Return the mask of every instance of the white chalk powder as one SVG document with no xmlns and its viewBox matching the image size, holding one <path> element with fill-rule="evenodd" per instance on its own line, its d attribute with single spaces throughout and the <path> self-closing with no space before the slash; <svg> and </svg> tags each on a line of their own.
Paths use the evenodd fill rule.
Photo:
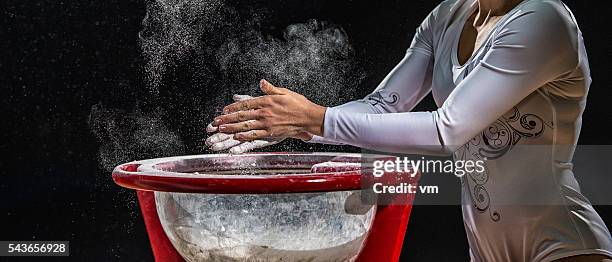
<svg viewBox="0 0 612 262">
<path fill-rule="evenodd" d="M 109 171 L 118 164 L 139 159 L 199 153 L 204 149 L 202 139 L 206 136 L 205 127 L 234 94 L 260 95 L 258 83 L 261 78 L 266 78 L 274 84 L 292 89 L 321 104 L 331 106 L 350 101 L 354 96 L 354 91 L 365 75 L 356 62 L 356 56 L 346 33 L 340 26 L 321 21 L 311 20 L 289 25 L 274 25 L 284 29 L 281 37 L 272 36 L 262 25 L 260 21 L 269 20 L 269 10 L 262 8 L 246 12 L 223 0 L 146 0 L 147 11 L 138 37 L 141 49 L 144 86 L 116 87 L 112 92 L 127 92 L 115 95 L 131 98 L 137 92 L 130 104 L 145 104 L 149 106 L 117 109 L 114 104 L 101 103 L 92 107 L 89 125 L 100 144 L 100 164 Z M 285 151 L 296 151 L 299 143 L 287 141 L 276 146 L 270 150 Z M 121 79 L 127 84 L 134 79 Z M 177 82 L 186 84 L 177 88 Z"/>
</svg>

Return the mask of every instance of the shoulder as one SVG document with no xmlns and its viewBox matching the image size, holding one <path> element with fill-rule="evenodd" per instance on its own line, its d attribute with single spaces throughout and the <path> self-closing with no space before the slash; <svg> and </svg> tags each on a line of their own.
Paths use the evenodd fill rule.
<svg viewBox="0 0 612 262">
<path fill-rule="evenodd" d="M 449 20 L 458 9 L 465 4 L 469 0 L 446 0 L 439 3 L 429 14 L 420 26 L 420 31 L 426 31 L 431 34 L 432 38 L 435 39 L 443 32 Z"/>
<path fill-rule="evenodd" d="M 524 46 L 540 51 L 547 50 L 558 52 L 562 52 L 569 55 L 575 54 L 578 49 L 581 39 L 578 28 L 572 14 L 560 0 L 524 0 L 504 23 L 497 32 L 497 38 L 495 43 Z"/>
<path fill-rule="evenodd" d="M 434 7 L 434 12 L 438 15 L 446 15 L 450 13 L 454 9 L 465 2 L 467 1 L 463 0 L 445 0 L 438 4 L 435 9 Z"/>
<path fill-rule="evenodd" d="M 575 42 L 578 32 L 578 28 L 571 12 L 560 0 L 524 0 L 517 8 L 516 12 L 506 21 L 504 26 L 524 35 L 545 37 L 550 40 L 558 40 L 567 43 Z"/>
<path fill-rule="evenodd" d="M 518 8 L 522 10 L 527 11 L 548 15 L 542 17 L 547 17 L 551 19 L 563 19 L 567 18 L 571 16 L 567 8 L 563 2 L 559 0 L 525 0 L 521 3 L 520 3 Z"/>
<path fill-rule="evenodd" d="M 430 12 L 430 13 L 428 17 L 430 19 L 434 22 L 438 23 L 446 20 L 449 19 L 453 12 L 463 4 L 467 1 L 465 0 L 445 0 L 441 2 Z"/>
<path fill-rule="evenodd" d="M 515 8 L 503 22 L 494 36 L 491 50 L 496 50 L 506 57 L 513 57 L 509 61 L 513 61 L 523 66 L 527 63 L 541 66 L 544 62 L 550 70 L 554 69 L 559 73 L 574 69 L 580 64 L 580 49 L 583 45 L 578 28 L 571 13 L 560 0 L 525 0 Z"/>
</svg>

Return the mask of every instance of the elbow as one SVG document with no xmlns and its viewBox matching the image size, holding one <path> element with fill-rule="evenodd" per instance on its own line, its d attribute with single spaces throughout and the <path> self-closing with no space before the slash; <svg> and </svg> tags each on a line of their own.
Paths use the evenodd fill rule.
<svg viewBox="0 0 612 262">
<path fill-rule="evenodd" d="M 442 146 L 441 153 L 446 156 L 451 156 L 459 149 L 469 142 L 470 139 L 466 138 L 465 132 L 463 132 L 450 128 L 444 128 L 444 130 L 439 132 L 440 136 L 440 142 Z"/>
<path fill-rule="evenodd" d="M 440 150 L 440 154 L 436 156 L 445 157 L 449 157 L 453 155 L 453 154 L 458 148 L 453 147 L 443 146 L 441 152 Z"/>
<path fill-rule="evenodd" d="M 456 151 L 467 143 L 467 141 L 463 142 L 462 140 L 452 139 L 453 138 L 444 139 L 440 138 L 441 142 L 440 143 L 442 144 L 440 152 L 440 156 L 452 156 Z M 454 136 L 451 132 L 446 134 L 450 137 Z"/>
<path fill-rule="evenodd" d="M 444 109 L 440 109 L 435 113 L 436 120 L 436 124 L 438 131 L 438 139 L 440 140 L 441 148 L 441 154 L 446 156 L 450 156 L 460 148 L 470 141 L 475 135 L 472 131 L 473 131 L 471 127 L 468 123 L 461 123 L 450 117 L 446 114 Z"/>
</svg>

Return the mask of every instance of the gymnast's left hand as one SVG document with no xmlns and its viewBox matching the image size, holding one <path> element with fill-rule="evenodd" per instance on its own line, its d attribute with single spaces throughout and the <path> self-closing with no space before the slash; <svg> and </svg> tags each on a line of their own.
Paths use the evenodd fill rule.
<svg viewBox="0 0 612 262">
<path fill-rule="evenodd" d="M 234 134 L 235 139 L 241 141 L 250 141 L 265 138 L 293 138 L 305 140 L 310 140 L 314 134 L 321 136 L 323 132 L 323 125 L 326 108 L 310 101 L 302 95 L 285 88 L 277 87 L 262 79 L 260 82 L 260 88 L 266 95 L 247 100 L 236 102 L 225 107 L 222 115 L 215 118 L 212 125 L 218 127 L 218 131 L 222 133 Z"/>
</svg>

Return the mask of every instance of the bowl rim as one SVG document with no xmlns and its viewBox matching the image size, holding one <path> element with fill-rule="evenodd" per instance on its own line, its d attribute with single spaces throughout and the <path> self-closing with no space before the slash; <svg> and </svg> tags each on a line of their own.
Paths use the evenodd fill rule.
<svg viewBox="0 0 612 262">
<path fill-rule="evenodd" d="M 157 164 L 183 160 L 205 158 L 254 157 L 263 155 L 270 156 L 301 156 L 308 155 L 342 157 L 347 157 L 353 161 L 342 161 L 354 167 L 356 163 L 361 163 L 362 156 L 366 154 L 350 153 L 304 152 L 267 152 L 263 153 L 253 153 L 237 155 L 223 154 L 210 154 L 179 156 L 150 159 L 125 163 L 118 166 L 112 171 L 112 177 L 115 183 L 123 187 L 143 191 L 155 191 L 185 193 L 245 194 L 268 194 L 291 193 L 326 192 L 362 190 L 361 177 L 365 168 L 352 168 L 348 170 L 336 171 L 327 172 L 284 175 L 224 175 L 181 173 L 160 170 L 153 167 Z M 367 154 L 370 158 L 385 159 L 392 157 L 388 155 L 379 155 Z"/>
</svg>

